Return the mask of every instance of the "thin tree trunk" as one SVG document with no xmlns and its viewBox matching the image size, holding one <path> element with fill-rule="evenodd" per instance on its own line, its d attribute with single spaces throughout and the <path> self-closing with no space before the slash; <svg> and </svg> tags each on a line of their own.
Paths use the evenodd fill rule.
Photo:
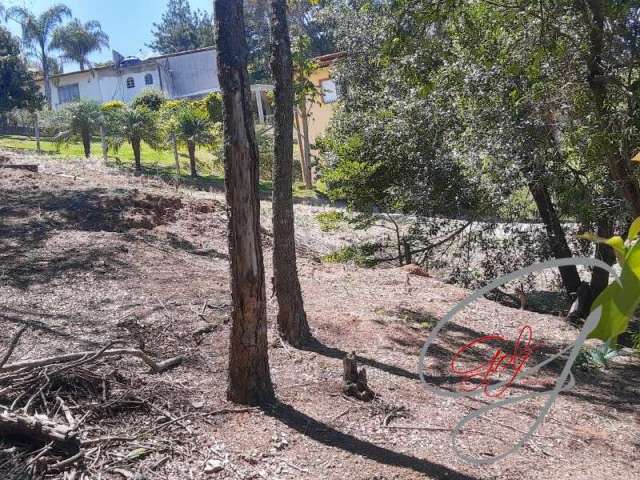
<svg viewBox="0 0 640 480">
<path fill-rule="evenodd" d="M 306 99 L 300 104 L 302 129 L 304 152 L 304 167 L 305 189 L 313 189 L 313 181 L 310 163 L 310 143 L 309 139 L 308 116 Z"/>
<path fill-rule="evenodd" d="M 176 178 L 179 179 L 181 174 L 180 170 L 180 166 L 178 150 L 177 141 L 175 133 L 171 135 L 171 139 L 173 150 L 174 159 L 176 170 Z"/>
<path fill-rule="evenodd" d="M 224 130 L 225 184 L 228 219 L 228 236 L 233 309 L 230 348 L 227 399 L 244 404 L 254 405 L 272 401 L 274 394 L 269 370 L 263 257 L 260 235 L 258 186 L 259 177 L 258 158 L 247 70 L 248 49 L 246 44 L 242 2 L 235 0 L 215 0 L 215 16 L 218 52 L 217 56 L 219 79 L 223 94 L 224 116 Z"/>
<path fill-rule="evenodd" d="M 82 139 L 83 147 L 85 158 L 89 158 L 90 157 L 91 149 L 91 136 L 90 132 L 82 132 Z"/>
<path fill-rule="evenodd" d="M 41 57 L 43 72 L 43 79 L 44 83 L 45 95 L 47 102 L 48 109 L 51 111 L 52 107 L 51 88 L 49 74 L 49 70 L 48 59 L 44 45 L 40 45 L 41 49 Z"/>
<path fill-rule="evenodd" d="M 141 168 L 141 140 L 137 138 L 133 138 L 131 141 L 132 148 L 134 155 L 135 169 L 136 173 L 140 173 L 142 169 Z"/>
<path fill-rule="evenodd" d="M 306 162 L 305 161 L 304 145 L 301 130 L 298 109 L 295 109 L 294 113 L 295 127 L 297 135 L 298 143 L 300 154 L 300 162 L 301 172 L 305 186 L 308 184 L 309 180 L 307 180 L 307 171 L 305 167 Z"/>
<path fill-rule="evenodd" d="M 108 146 L 107 142 L 105 129 L 104 125 L 100 125 L 101 146 L 102 148 L 103 159 L 105 163 L 108 161 Z"/>
<path fill-rule="evenodd" d="M 39 115 L 37 111 L 35 114 L 35 129 L 36 149 L 37 153 L 41 153 L 41 146 L 40 137 L 41 135 L 39 123 Z"/>
<path fill-rule="evenodd" d="M 536 204 L 539 214 L 545 226 L 549 242 L 550 248 L 555 258 L 567 258 L 573 256 L 567 242 L 565 234 L 547 188 L 542 179 L 537 178 L 529 182 L 528 187 Z M 574 298 L 580 284 L 580 278 L 576 266 L 566 266 L 559 268 L 563 286 L 570 298 Z"/>
<path fill-rule="evenodd" d="M 293 111 L 294 105 L 293 72 L 290 41 L 287 19 L 287 7 L 286 0 L 272 0 L 272 25 L 271 67 L 275 85 L 273 185 L 273 260 L 274 288 L 278 303 L 277 323 L 280 336 L 294 346 L 301 346 L 307 342 L 310 337 L 298 276 L 296 261 L 292 183 L 293 151 Z"/>
<path fill-rule="evenodd" d="M 197 177 L 196 158 L 195 153 L 196 147 L 194 143 L 190 141 L 187 141 L 187 145 L 188 153 L 190 161 L 190 173 L 192 177 Z"/>
</svg>

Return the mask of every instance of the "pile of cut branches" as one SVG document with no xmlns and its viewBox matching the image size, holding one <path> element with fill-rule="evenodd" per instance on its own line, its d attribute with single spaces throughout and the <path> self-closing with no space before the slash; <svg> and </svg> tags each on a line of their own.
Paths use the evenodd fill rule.
<svg viewBox="0 0 640 480">
<path fill-rule="evenodd" d="M 100 444 L 99 440 L 85 439 L 82 430 L 85 420 L 98 408 L 116 403 L 110 400 L 110 387 L 112 383 L 121 381 L 118 370 L 111 364 L 126 356 L 138 358 L 150 367 L 150 373 L 162 373 L 180 364 L 184 358 L 180 356 L 158 362 L 142 350 L 122 347 L 122 342 L 112 342 L 100 349 L 8 363 L 27 327 L 23 327 L 14 334 L 5 353 L 0 358 L 0 463 L 0 478 L 15 479 L 37 479 L 67 471 L 65 478 L 81 478 L 87 454 L 86 446 Z"/>
</svg>

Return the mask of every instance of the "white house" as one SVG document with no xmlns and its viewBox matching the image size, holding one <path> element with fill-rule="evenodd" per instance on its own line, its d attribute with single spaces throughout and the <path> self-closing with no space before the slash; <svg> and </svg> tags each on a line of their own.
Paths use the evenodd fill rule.
<svg viewBox="0 0 640 480">
<path fill-rule="evenodd" d="M 82 71 L 58 74 L 50 76 L 52 103 L 53 109 L 59 109 L 64 104 L 83 99 L 104 102 L 112 100 L 119 100 L 129 103 L 141 92 L 146 89 L 160 90 L 170 99 L 200 98 L 211 92 L 220 91 L 217 66 L 217 51 L 212 47 L 150 57 L 143 60 L 136 57 L 125 57 L 113 51 L 113 65 L 101 66 Z M 274 88 L 269 85 L 251 85 L 254 100 L 261 99 L 254 105 L 258 122 L 265 122 L 269 115 L 269 107 L 265 97 L 266 92 Z M 44 83 L 42 79 L 37 82 L 44 93 Z"/>
</svg>

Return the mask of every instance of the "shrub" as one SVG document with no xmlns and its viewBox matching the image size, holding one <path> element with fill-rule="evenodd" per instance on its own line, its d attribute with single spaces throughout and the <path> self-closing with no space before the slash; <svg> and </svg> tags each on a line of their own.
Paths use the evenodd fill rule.
<svg viewBox="0 0 640 480">
<path fill-rule="evenodd" d="M 370 243 L 366 243 L 359 246 L 346 246 L 326 255 L 322 258 L 324 262 L 331 263 L 353 263 L 358 266 L 363 267 L 373 267 L 377 262 L 373 256 L 380 248 L 379 244 Z"/>
<path fill-rule="evenodd" d="M 326 232 L 333 231 L 338 229 L 340 224 L 346 220 L 346 217 L 344 213 L 336 210 L 329 210 L 329 211 L 318 213 L 315 217 L 318 222 L 320 226 L 321 231 Z"/>
<path fill-rule="evenodd" d="M 157 90 L 151 89 L 147 89 L 138 94 L 133 101 L 131 106 L 135 109 L 141 106 L 146 106 L 150 110 L 154 112 L 158 112 L 166 100 L 166 98 L 163 93 Z"/>
</svg>

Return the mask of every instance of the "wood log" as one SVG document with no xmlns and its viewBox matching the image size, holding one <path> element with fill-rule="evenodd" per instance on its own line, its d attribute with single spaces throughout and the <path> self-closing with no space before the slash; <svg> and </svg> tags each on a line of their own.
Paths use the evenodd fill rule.
<svg viewBox="0 0 640 480">
<path fill-rule="evenodd" d="M 38 165 L 34 164 L 4 164 L 0 163 L 0 168 L 11 169 L 25 170 L 30 171 L 36 173 L 38 172 Z"/>
<path fill-rule="evenodd" d="M 352 396 L 363 401 L 370 401 L 375 397 L 375 393 L 369 388 L 367 380 L 366 369 L 363 367 L 358 369 L 357 357 L 354 351 L 343 358 L 343 392 L 347 395 Z"/>
<path fill-rule="evenodd" d="M 60 452 L 69 455 L 74 455 L 80 452 L 80 442 L 75 433 L 69 426 L 64 425 L 54 422 L 46 416 L 39 415 L 31 416 L 20 415 L 6 410 L 0 410 L 0 437 L 4 439 L 14 439 L 28 442 L 30 446 L 37 448 L 41 448 L 53 442 L 52 448 Z"/>
</svg>

